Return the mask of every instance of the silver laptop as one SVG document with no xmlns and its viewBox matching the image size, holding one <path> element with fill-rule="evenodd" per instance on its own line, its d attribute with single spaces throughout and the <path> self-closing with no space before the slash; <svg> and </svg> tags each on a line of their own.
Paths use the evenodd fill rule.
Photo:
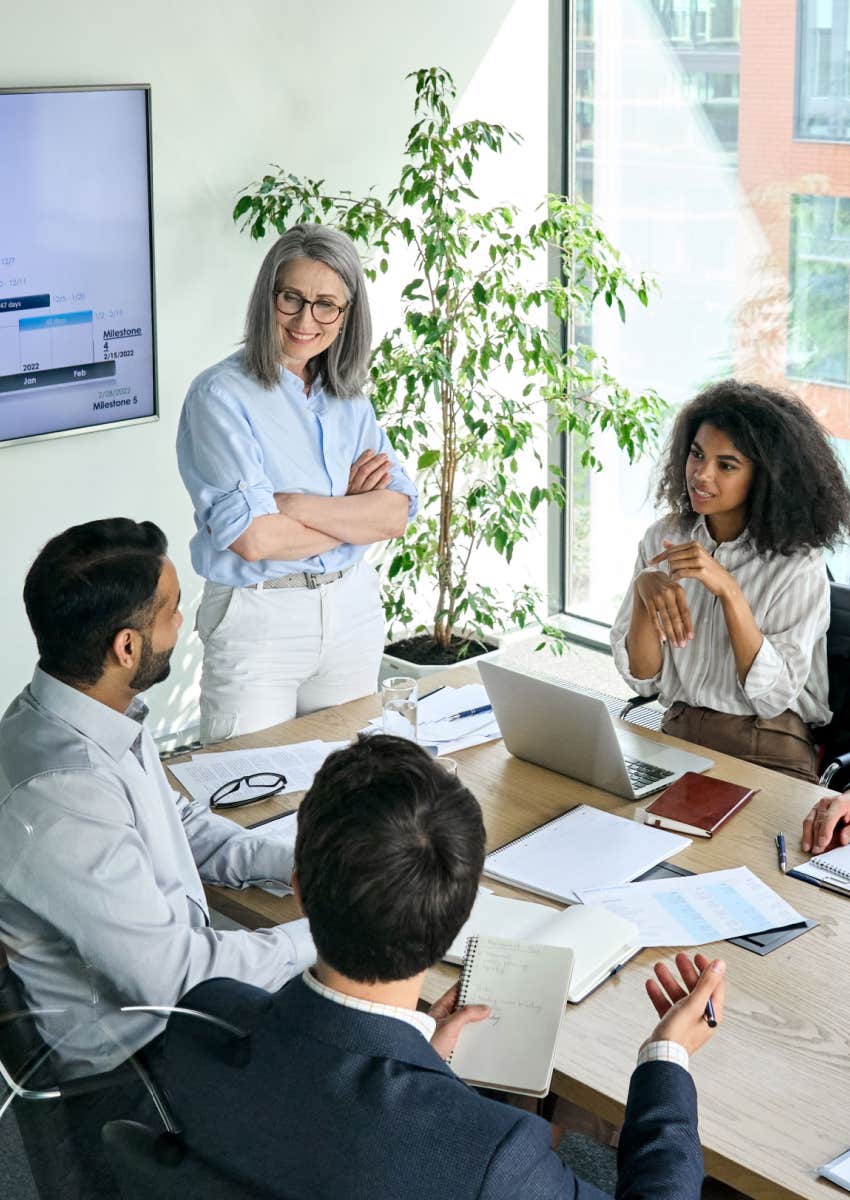
<svg viewBox="0 0 850 1200">
<path fill-rule="evenodd" d="M 489 660 L 477 664 L 506 746 L 513 755 L 623 797 L 637 801 L 665 787 L 687 771 L 702 772 L 715 765 L 711 759 L 672 748 L 615 727 L 604 700 L 572 689 L 569 685 L 536 678 Z"/>
</svg>

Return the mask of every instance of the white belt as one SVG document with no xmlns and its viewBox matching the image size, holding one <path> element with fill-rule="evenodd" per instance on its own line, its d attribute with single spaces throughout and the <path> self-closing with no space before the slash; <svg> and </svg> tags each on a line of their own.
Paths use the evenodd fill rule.
<svg viewBox="0 0 850 1200">
<path fill-rule="evenodd" d="M 324 573 L 315 573 L 299 572 L 268 580 L 264 580 L 259 584 L 246 585 L 246 590 L 264 590 L 294 588 L 301 588 L 316 589 L 335 582 L 342 578 L 350 568 L 343 570 Z"/>
</svg>

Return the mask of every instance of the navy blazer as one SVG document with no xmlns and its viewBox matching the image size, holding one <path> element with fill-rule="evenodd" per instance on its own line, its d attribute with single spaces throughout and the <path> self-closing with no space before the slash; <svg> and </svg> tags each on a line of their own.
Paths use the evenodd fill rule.
<svg viewBox="0 0 850 1200">
<path fill-rule="evenodd" d="M 418 1031 L 397 1019 L 343 1007 L 312 992 L 299 976 L 274 995 L 231 979 L 205 981 L 183 997 L 182 1006 L 219 1016 L 249 1035 L 240 1040 L 197 1018 L 173 1014 L 166 1030 L 164 1080 L 188 1144 L 204 1159 L 263 1195 L 296 1200 L 603 1200 L 600 1190 L 577 1179 L 551 1150 L 549 1123 L 516 1108 L 485 1098 L 459 1080 Z M 704 1173 L 697 1130 L 696 1093 L 689 1073 L 674 1063 L 643 1064 L 633 1074 L 618 1159 L 620 1177 L 616 1195 L 623 1200 L 698 1200 Z"/>
</svg>

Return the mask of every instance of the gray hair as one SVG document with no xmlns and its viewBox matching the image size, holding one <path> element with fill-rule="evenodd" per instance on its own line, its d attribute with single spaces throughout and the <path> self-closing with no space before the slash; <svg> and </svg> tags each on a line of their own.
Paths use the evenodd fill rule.
<svg viewBox="0 0 850 1200">
<path fill-rule="evenodd" d="M 327 391 L 335 397 L 349 398 L 361 392 L 367 378 L 372 335 L 371 320 L 362 267 L 353 242 L 337 228 L 316 224 L 299 224 L 288 229 L 269 250 L 260 268 L 249 303 L 244 336 L 246 371 L 269 389 L 278 384 L 281 352 L 275 312 L 275 290 L 279 285 L 279 274 L 282 267 L 293 260 L 304 258 L 322 262 L 336 272 L 344 285 L 350 306 L 343 317 L 343 328 L 332 344 L 311 362 Z"/>
</svg>

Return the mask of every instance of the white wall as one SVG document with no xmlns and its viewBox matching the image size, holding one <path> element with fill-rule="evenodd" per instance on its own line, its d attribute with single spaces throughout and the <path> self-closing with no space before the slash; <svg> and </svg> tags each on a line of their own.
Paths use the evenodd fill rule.
<svg viewBox="0 0 850 1200">
<path fill-rule="evenodd" d="M 403 75 L 419 66 L 442 64 L 454 73 L 462 99 L 468 88 L 476 100 L 475 115 L 521 127 L 535 111 L 545 124 L 546 0 L 362 0 L 328 0 L 316 6 L 281 0 L 150 0 L 143 6 L 124 0 L 41 1 L 37 4 L 3 5 L 0 74 L 4 86 L 136 82 L 152 84 L 156 274 L 161 419 L 158 423 L 0 450 L 0 510 L 3 514 L 3 570 L 0 576 L 0 710 L 30 678 L 36 652 L 20 599 L 25 571 L 43 542 L 69 524 L 114 514 L 155 521 L 165 529 L 183 586 L 186 621 L 169 682 L 149 696 L 158 731 L 186 726 L 193 721 L 200 645 L 190 631 L 200 585 L 189 564 L 187 544 L 193 528 L 190 506 L 177 474 L 173 446 L 180 404 L 190 379 L 201 369 L 232 351 L 239 338 L 247 295 L 264 248 L 239 235 L 228 217 L 236 192 L 272 162 L 355 189 L 392 183 L 409 117 L 410 88 Z M 538 177 L 540 194 L 546 189 L 544 125 L 531 131 L 528 153 L 511 164 L 512 177 Z"/>
</svg>

